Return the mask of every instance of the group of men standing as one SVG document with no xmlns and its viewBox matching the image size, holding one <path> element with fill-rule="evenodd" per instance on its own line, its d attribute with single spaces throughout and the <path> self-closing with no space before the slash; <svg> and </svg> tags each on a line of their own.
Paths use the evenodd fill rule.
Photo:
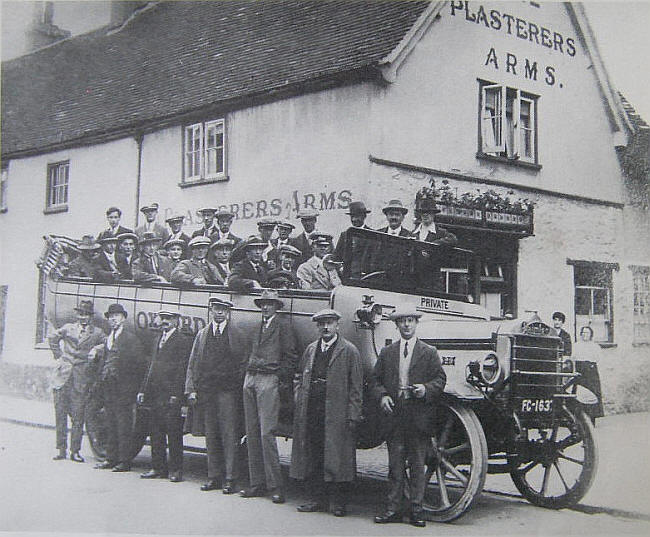
<svg viewBox="0 0 650 537">
<path fill-rule="evenodd" d="M 158 204 L 153 203 L 140 208 L 146 221 L 134 231 L 120 225 L 121 209 L 111 206 L 106 212 L 109 227 L 99 233 L 96 241 L 92 235 L 84 235 L 78 246 L 80 255 L 69 264 L 67 275 L 107 282 L 132 279 L 137 283 L 165 282 L 184 287 L 204 285 L 226 285 L 235 290 L 244 291 L 257 287 L 330 290 L 341 283 L 340 274 L 347 245 L 350 239 L 348 231 L 343 231 L 335 245 L 332 235 L 316 229 L 318 211 L 308 209 L 299 211 L 297 215 L 303 229 L 296 237 L 291 235 L 297 226 L 288 221 L 262 217 L 257 223 L 258 233 L 243 240 L 232 233 L 231 228 L 235 216 L 232 212 L 207 207 L 199 210 L 203 225 L 189 236 L 183 232 L 184 215 L 174 215 L 166 219 L 167 228 L 157 222 Z M 416 209 L 419 225 L 413 230 L 407 229 L 403 223 L 408 210 L 400 200 L 392 200 L 382 209 L 388 225 L 375 231 L 440 244 L 456 244 L 456 236 L 435 223 L 436 203 L 420 203 Z M 369 210 L 362 201 L 352 201 L 348 208 L 351 227 L 370 229 L 365 223 Z"/>
<path fill-rule="evenodd" d="M 356 474 L 356 434 L 363 421 L 362 410 L 364 380 L 360 355 L 356 346 L 339 334 L 340 313 L 328 308 L 312 315 L 320 336 L 300 354 L 292 322 L 280 311 L 285 307 L 276 290 L 264 289 L 255 302 L 262 315 L 254 330 L 245 329 L 230 315 L 234 304 L 220 297 L 209 298 L 209 323 L 193 337 L 180 329 L 178 311 L 159 310 L 160 331 L 147 350 L 126 324 L 127 312 L 120 304 L 111 304 L 104 314 L 110 325 L 110 334 L 93 325 L 93 303 L 81 300 L 75 323 L 66 324 L 48 338 L 58 365 L 54 388 L 57 429 L 57 460 L 66 459 L 67 413 L 72 416 L 71 460 L 83 463 L 80 453 L 83 410 L 88 400 L 90 370 L 94 369 L 106 416 L 106 460 L 95 467 L 123 473 L 131 469 L 132 410 L 134 402 L 147 411 L 152 450 L 151 469 L 141 474 L 142 479 L 168 478 L 174 483 L 182 480 L 183 448 L 183 405 L 191 408 L 186 420 L 192 432 L 206 434 L 208 479 L 200 488 L 204 491 L 219 489 L 225 494 L 237 493 L 236 482 L 249 481 L 238 493 L 244 498 L 269 496 L 274 503 L 285 503 L 285 484 L 281 473 L 276 438 L 283 389 L 294 390 L 293 437 L 290 477 L 303 481 L 310 501 L 297 507 L 300 512 L 330 511 L 336 516 L 345 516 L 349 486 Z M 384 411 L 384 427 L 389 449 L 390 485 L 387 510 L 375 518 L 376 523 L 399 522 L 406 513 L 411 524 L 423 527 L 424 460 L 436 402 L 446 382 L 437 351 L 414 337 L 420 312 L 397 309 L 392 316 L 401 338 L 381 351 L 366 393 Z M 239 445 L 245 434 L 248 459 L 248 476 L 241 475 Z M 410 466 L 410 506 L 403 510 L 404 472 Z"/>
</svg>

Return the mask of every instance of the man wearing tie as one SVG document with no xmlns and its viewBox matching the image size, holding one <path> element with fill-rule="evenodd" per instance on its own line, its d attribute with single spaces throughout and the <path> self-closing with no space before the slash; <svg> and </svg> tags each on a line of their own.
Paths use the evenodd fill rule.
<svg viewBox="0 0 650 537">
<path fill-rule="evenodd" d="M 92 324 L 94 310 L 92 301 L 82 300 L 76 308 L 77 322 L 65 324 L 48 337 L 48 342 L 57 363 L 52 380 L 56 427 L 56 446 L 58 453 L 53 460 L 61 460 L 66 458 L 67 438 L 67 421 L 70 414 L 72 425 L 70 459 L 76 462 L 85 462 L 80 454 L 85 408 L 88 394 L 90 358 L 90 352 L 93 347 L 101 344 L 105 336 L 103 331 Z"/>
<path fill-rule="evenodd" d="M 231 273 L 230 258 L 235 244 L 234 240 L 224 237 L 215 242 L 211 245 L 209 257 L 216 268 L 223 281 L 226 283 Z"/>
<path fill-rule="evenodd" d="M 192 233 L 192 238 L 199 237 L 199 236 L 208 238 L 211 242 L 218 236 L 219 230 L 214 221 L 216 209 L 212 208 L 202 208 L 197 212 L 202 216 L 203 222 L 203 227 L 197 230 Z"/>
<path fill-rule="evenodd" d="M 332 236 L 324 233 L 312 234 L 313 241 L 312 243 L 314 254 L 310 259 L 298 267 L 296 274 L 300 281 L 302 289 L 323 290 L 330 290 L 342 283 L 336 270 L 324 261 L 325 256 L 331 251 L 332 242 Z"/>
<path fill-rule="evenodd" d="M 185 217 L 181 214 L 176 214 L 166 219 L 166 221 L 170 229 L 169 237 L 166 242 L 162 243 L 164 247 L 170 241 L 179 241 L 177 240 L 184 241 L 182 258 L 187 259 L 187 246 L 191 239 L 182 229 Z"/>
<path fill-rule="evenodd" d="M 304 231 L 297 236 L 289 239 L 289 244 L 297 248 L 302 254 L 298 262 L 300 264 L 308 260 L 313 254 L 311 243 L 309 236 L 315 229 L 317 220 L 319 213 L 314 210 L 304 209 L 298 211 L 297 216 L 300 220 Z"/>
<path fill-rule="evenodd" d="M 278 316 L 278 310 L 283 309 L 283 303 L 278 297 L 277 291 L 264 290 L 259 298 L 254 299 L 255 304 L 261 309 L 262 319 L 257 333 L 254 339 L 251 352 L 247 363 L 243 389 L 249 468 L 250 487 L 241 491 L 240 495 L 245 498 L 262 496 L 269 492 L 273 503 L 285 503 L 278 451 L 274 432 L 278 424 L 280 405 L 280 384 L 291 384 L 297 367 L 298 354 L 295 334 L 292 325 Z"/>
<path fill-rule="evenodd" d="M 177 285 L 183 286 L 216 285 L 223 285 L 225 283 L 219 274 L 215 266 L 206 259 L 211 242 L 209 238 L 201 236 L 197 236 L 190 240 L 189 247 L 192 254 L 192 258 L 187 260 L 183 260 L 178 263 L 171 273 L 171 282 Z"/>
<path fill-rule="evenodd" d="M 99 281 L 108 283 L 119 279 L 120 275 L 117 262 L 116 248 L 117 244 L 117 237 L 107 236 L 96 241 L 101 244 L 102 250 L 96 260 L 96 276 Z"/>
<path fill-rule="evenodd" d="M 143 355 L 141 343 L 133 331 L 123 325 L 128 315 L 122 305 L 116 303 L 110 305 L 105 314 L 111 327 L 111 331 L 104 344 L 100 347 L 101 359 L 99 370 L 100 387 L 104 398 L 106 437 L 106 460 L 94 467 L 101 469 L 111 469 L 115 472 L 127 472 L 131 469 L 132 447 L 132 412 L 139 386 L 143 379 L 146 366 L 146 361 Z"/>
<path fill-rule="evenodd" d="M 370 387 L 373 395 L 379 403 L 382 410 L 387 441 L 389 464 L 389 489 L 387 510 L 374 518 L 376 523 L 401 522 L 405 482 L 405 469 L 409 468 L 410 503 L 409 524 L 418 527 L 425 527 L 422 504 L 426 485 L 424 467 L 426 451 L 432 432 L 435 415 L 435 405 L 444 391 L 446 376 L 436 349 L 422 342 L 415 335 L 421 313 L 409 308 L 398 309 L 389 317 L 396 323 L 401 339 L 381 349 L 370 380 Z"/>
<path fill-rule="evenodd" d="M 267 245 L 260 236 L 251 236 L 244 244 L 240 244 L 231 257 L 234 257 L 236 252 L 244 251 L 246 257 L 234 265 L 230 276 L 228 280 L 228 285 L 231 289 L 239 291 L 250 291 L 251 289 L 264 287 L 267 282 L 267 271 L 262 262 L 262 253 Z"/>
<path fill-rule="evenodd" d="M 145 232 L 141 240 L 140 245 L 141 252 L 139 257 L 134 261 L 132 269 L 134 280 L 138 283 L 144 283 L 159 282 L 168 283 L 171 272 L 170 261 L 167 257 L 159 254 L 157 248 L 161 241 L 159 237 L 153 233 Z"/>
<path fill-rule="evenodd" d="M 388 222 L 388 226 L 378 229 L 377 231 L 396 236 L 407 237 L 411 236 L 412 232 L 402 226 L 405 216 L 408 212 L 408 208 L 404 207 L 400 200 L 391 200 L 382 210 Z"/>
<path fill-rule="evenodd" d="M 234 494 L 239 440 L 243 434 L 243 419 L 242 396 L 243 373 L 247 358 L 248 336 L 231 321 L 230 310 L 234 305 L 230 302 L 213 296 L 209 301 L 210 323 L 198 332 L 194 340 L 185 382 L 185 393 L 194 413 L 199 414 L 193 419 L 202 422 L 205 433 L 207 454 L 208 480 L 201 487 L 201 491 L 211 491 L 222 487 L 223 494 Z"/>
<path fill-rule="evenodd" d="M 157 218 L 159 207 L 158 203 L 151 203 L 151 204 L 143 207 L 139 210 L 145 215 L 145 222 L 140 226 L 136 227 L 135 232 L 139 239 L 142 240 L 146 233 L 152 234 L 159 238 L 163 244 L 165 242 L 169 239 L 169 231 L 162 225 L 157 222 Z"/>
<path fill-rule="evenodd" d="M 137 403 L 150 409 L 152 469 L 140 475 L 142 479 L 169 478 L 171 482 L 182 482 L 183 450 L 183 419 L 181 415 L 181 408 L 183 401 L 185 376 L 192 343 L 192 339 L 178 328 L 180 313 L 161 309 L 158 313 L 161 327 L 161 335 L 155 339 L 151 353 L 149 369 L 137 397 Z M 169 450 L 169 460 L 166 453 L 167 446 Z"/>
<path fill-rule="evenodd" d="M 133 279 L 133 264 L 137 257 L 135 253 L 136 247 L 138 243 L 138 238 L 134 233 L 130 232 L 131 233 L 125 233 L 118 236 L 118 252 L 116 256 L 118 268 L 121 279 Z"/>
<path fill-rule="evenodd" d="M 272 236 L 278 222 L 272 218 L 262 218 L 257 222 L 258 232 L 261 239 L 265 246 L 262 252 L 261 260 L 266 270 L 272 270 L 276 267 L 274 258 L 272 254 L 275 247 L 275 243 L 272 239 Z"/>
<path fill-rule="evenodd" d="M 108 236 L 112 237 L 116 237 L 121 234 L 126 233 L 131 233 L 134 231 L 120 225 L 120 221 L 122 213 L 120 209 L 116 207 L 109 207 L 106 212 L 106 216 L 109 226 L 108 228 L 100 232 L 97 239 L 101 239 Z"/>
</svg>

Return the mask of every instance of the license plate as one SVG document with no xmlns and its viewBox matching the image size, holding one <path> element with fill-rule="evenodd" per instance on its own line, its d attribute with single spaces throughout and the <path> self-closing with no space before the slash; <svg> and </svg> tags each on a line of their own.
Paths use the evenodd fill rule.
<svg viewBox="0 0 650 537">
<path fill-rule="evenodd" d="M 552 411 L 552 399 L 523 399 L 521 403 L 521 411 L 525 413 L 540 412 L 546 413 Z"/>
</svg>

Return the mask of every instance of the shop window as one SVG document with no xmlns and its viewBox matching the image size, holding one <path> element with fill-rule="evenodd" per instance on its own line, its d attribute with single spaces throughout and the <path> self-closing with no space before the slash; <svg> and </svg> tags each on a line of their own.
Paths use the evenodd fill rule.
<svg viewBox="0 0 650 537">
<path fill-rule="evenodd" d="M 618 266 L 614 264 L 580 261 L 569 261 L 574 267 L 575 325 L 576 337 L 601 343 L 613 343 L 614 339 L 613 320 L 613 304 L 612 271 Z"/>
<path fill-rule="evenodd" d="M 644 266 L 632 266 L 631 268 L 633 275 L 633 344 L 650 344 L 650 267 Z"/>
<path fill-rule="evenodd" d="M 62 210 L 67 210 L 69 183 L 69 161 L 48 164 L 47 171 L 46 212 L 58 212 Z"/>
<path fill-rule="evenodd" d="M 537 148 L 537 98 L 518 89 L 495 84 L 482 84 L 480 94 L 480 105 L 479 156 L 488 156 L 501 158 L 510 162 L 538 163 Z"/>
<path fill-rule="evenodd" d="M 213 121 L 198 123 L 185 127 L 184 134 L 184 184 L 189 184 L 207 181 L 226 179 L 225 123 L 223 119 Z"/>
<path fill-rule="evenodd" d="M 0 181 L 0 212 L 7 212 L 7 197 L 8 175 L 8 166 L 3 163 L 1 168 Z"/>
</svg>

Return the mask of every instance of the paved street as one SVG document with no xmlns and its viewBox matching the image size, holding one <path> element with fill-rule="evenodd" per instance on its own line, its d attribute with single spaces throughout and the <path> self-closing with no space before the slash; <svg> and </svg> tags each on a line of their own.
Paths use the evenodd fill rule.
<svg viewBox="0 0 650 537">
<path fill-rule="evenodd" d="M 148 466 L 150 449 L 145 448 L 136 460 L 134 472 L 119 474 L 92 469 L 92 458 L 87 448 L 83 451 L 88 463 L 52 462 L 54 431 L 0 422 L 0 473 L 2 477 L 0 531 L 31 531 L 100 533 L 107 532 L 160 534 L 319 535 L 411 535 L 426 534 L 451 535 L 482 535 L 530 533 L 549 534 L 648 534 L 650 530 L 650 508 L 646 484 L 650 481 L 646 459 L 648 440 L 648 414 L 638 414 L 606 418 L 600 422 L 597 432 L 601 453 L 600 470 L 594 486 L 577 510 L 551 511 L 537 508 L 516 497 L 509 479 L 504 476 L 488 476 L 486 491 L 468 515 L 453 524 L 430 524 L 424 531 L 405 525 L 376 526 L 371 520 L 382 497 L 383 481 L 365 476 L 357 486 L 348 517 L 341 520 L 325 514 L 301 514 L 294 509 L 302 499 L 299 488 L 290 486 L 287 505 L 275 506 L 267 499 L 244 499 L 215 492 L 206 493 L 198 490 L 205 471 L 204 455 L 188 454 L 186 458 L 186 481 L 177 485 L 162 480 L 142 481 L 137 474 Z M 366 476 L 381 471 L 383 452 L 375 450 L 357 453 Z M 280 441 L 281 451 L 286 454 L 291 443 Z"/>
</svg>

